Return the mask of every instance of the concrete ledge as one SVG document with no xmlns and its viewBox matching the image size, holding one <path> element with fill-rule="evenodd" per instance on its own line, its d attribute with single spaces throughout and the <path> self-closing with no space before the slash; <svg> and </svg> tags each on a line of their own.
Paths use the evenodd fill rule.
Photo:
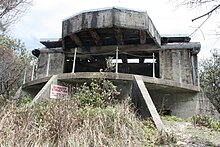
<svg viewBox="0 0 220 147">
<path fill-rule="evenodd" d="M 31 81 L 28 82 L 22 85 L 22 88 L 24 88 L 35 85 L 43 83 L 46 83 L 48 81 L 50 81 L 48 80 L 52 77 L 51 76 L 47 76 L 49 77 L 46 77 L 38 79 Z"/>
<path fill-rule="evenodd" d="M 141 76 L 146 86 L 149 90 L 161 90 L 174 92 L 199 92 L 200 90 L 198 86 L 196 86 L 189 84 L 180 83 L 173 81 L 169 80 L 165 80 L 151 77 L 145 76 Z M 69 73 L 59 74 L 57 78 L 57 79 L 61 81 L 76 82 L 82 79 L 92 79 L 99 78 L 100 76 L 100 72 L 80 72 L 76 73 Z M 111 80 L 118 80 L 133 81 L 134 79 L 134 75 L 132 74 L 116 73 L 118 74 L 111 72 L 103 72 L 105 78 Z M 47 82 L 50 78 L 51 77 L 45 77 L 47 78 L 38 79 L 27 83 L 23 85 L 23 89 L 24 88 L 28 86 L 32 86 L 36 84 L 39 84 L 43 82 Z"/>
</svg>

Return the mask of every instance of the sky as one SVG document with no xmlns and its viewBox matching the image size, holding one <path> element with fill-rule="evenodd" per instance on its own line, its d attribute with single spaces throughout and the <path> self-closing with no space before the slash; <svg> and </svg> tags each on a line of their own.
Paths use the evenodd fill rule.
<svg viewBox="0 0 220 147">
<path fill-rule="evenodd" d="M 220 41 L 215 34 L 215 31 L 218 25 L 220 26 L 220 21 L 217 14 L 212 15 L 206 23 L 197 31 L 193 33 L 195 30 L 207 17 L 198 20 L 193 22 L 191 20 L 203 14 L 210 9 L 203 7 L 195 8 L 191 8 L 184 6 L 179 7 L 177 2 L 174 0 L 94 0 L 92 1 L 86 0 L 33 0 L 33 4 L 27 12 L 11 29 L 9 35 L 22 40 L 25 44 L 28 50 L 32 50 L 34 49 L 44 47 L 40 42 L 40 40 L 56 39 L 61 38 L 62 26 L 62 21 L 67 18 L 81 12 L 93 9 L 116 7 L 120 7 L 132 9 L 136 10 L 147 11 L 148 15 L 152 20 L 156 28 L 162 36 L 167 35 L 182 35 L 192 37 L 191 42 L 200 42 L 202 46 L 201 50 L 199 54 L 199 58 L 201 59 L 205 58 L 210 55 L 210 49 L 220 47 Z"/>
</svg>

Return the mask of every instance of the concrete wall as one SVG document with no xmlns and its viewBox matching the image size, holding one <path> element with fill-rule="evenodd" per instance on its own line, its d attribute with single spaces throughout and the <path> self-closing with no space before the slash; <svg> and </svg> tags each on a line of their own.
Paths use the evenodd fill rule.
<svg viewBox="0 0 220 147">
<path fill-rule="evenodd" d="M 58 74 L 63 73 L 64 59 L 64 54 L 60 53 L 46 53 L 41 53 L 38 58 L 38 62 L 36 74 L 36 79 L 39 79 L 47 76 L 46 74 L 47 72 L 48 59 L 51 59 L 50 60 L 49 63 L 49 69 L 48 76 L 53 75 L 54 75 Z M 49 57 L 49 54 L 50 54 L 50 58 Z"/>
<path fill-rule="evenodd" d="M 117 91 L 121 93 L 118 95 L 118 99 L 123 99 L 129 97 L 131 97 L 132 89 L 131 91 L 132 87 L 132 81 L 120 80 L 111 80 L 115 86 L 116 84 L 117 86 Z M 85 84 L 83 83 L 88 83 L 92 81 L 88 79 L 86 80 L 82 80 L 82 79 L 79 81 L 72 82 L 66 81 L 58 80 L 58 84 L 63 86 L 67 86 L 68 87 L 68 91 L 70 98 L 75 92 L 75 87 L 78 86 Z"/>
<path fill-rule="evenodd" d="M 164 111 L 170 111 L 170 115 L 174 115 L 183 118 L 187 118 L 192 116 L 198 113 L 198 109 L 199 105 L 198 104 L 199 94 L 197 93 L 161 93 L 157 91 L 150 91 L 150 94 L 158 110 L 159 111 L 163 112 Z"/>
<path fill-rule="evenodd" d="M 194 76 L 196 75 L 196 77 L 194 77 L 193 76 L 193 69 L 192 62 L 193 60 L 193 64 L 197 59 L 198 58 L 194 58 L 192 61 L 192 57 L 190 51 L 191 50 L 185 49 L 180 50 L 176 49 L 172 49 L 174 50 L 164 50 L 159 52 L 160 64 L 160 77 L 163 79 L 169 80 L 173 80 L 182 83 L 191 84 L 195 83 L 195 85 L 197 85 L 196 82 L 198 82 L 197 78 L 197 69 L 195 69 L 196 68 L 198 67 L 194 66 L 194 68 L 196 73 L 195 72 Z M 194 82 L 193 83 L 193 78 L 194 78 Z"/>
</svg>

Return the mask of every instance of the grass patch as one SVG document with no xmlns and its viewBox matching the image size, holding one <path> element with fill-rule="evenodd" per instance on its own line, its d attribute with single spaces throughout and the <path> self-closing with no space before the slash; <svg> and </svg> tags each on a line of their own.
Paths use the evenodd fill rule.
<svg viewBox="0 0 220 147">
<path fill-rule="evenodd" d="M 162 116 L 163 121 L 164 120 L 171 121 L 183 122 L 188 120 L 186 120 L 175 116 Z"/>
</svg>

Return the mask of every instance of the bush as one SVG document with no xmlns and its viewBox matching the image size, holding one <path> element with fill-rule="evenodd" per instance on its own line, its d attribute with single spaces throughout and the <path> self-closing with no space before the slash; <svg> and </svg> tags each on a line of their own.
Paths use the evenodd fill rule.
<svg viewBox="0 0 220 147">
<path fill-rule="evenodd" d="M 31 102 L 32 100 L 33 99 L 29 96 L 25 96 L 21 98 L 20 98 L 18 102 L 18 106 L 22 107 Z"/>
<path fill-rule="evenodd" d="M 80 107 L 90 106 L 97 107 L 106 107 L 116 101 L 117 101 L 117 96 L 119 93 L 118 91 L 117 93 L 116 86 L 110 81 L 105 79 L 104 77 L 104 73 L 101 72 L 100 74 L 100 78 L 97 79 L 93 79 L 91 83 L 90 84 L 86 83 L 85 82 L 82 86 L 74 88 L 76 89 L 74 96 L 73 94 L 73 97 L 77 102 Z"/>
</svg>

